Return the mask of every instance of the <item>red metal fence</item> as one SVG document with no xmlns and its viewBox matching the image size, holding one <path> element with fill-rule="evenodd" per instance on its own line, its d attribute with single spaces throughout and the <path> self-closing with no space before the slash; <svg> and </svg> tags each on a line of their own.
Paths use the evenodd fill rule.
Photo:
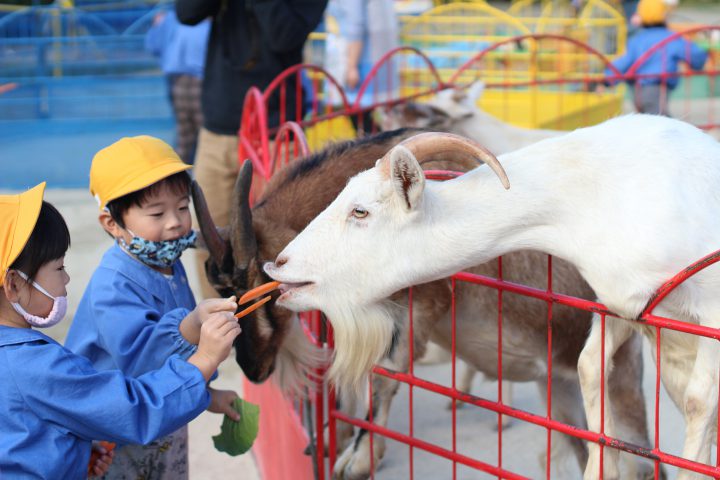
<svg viewBox="0 0 720 480">
<path fill-rule="evenodd" d="M 657 341 L 653 419 L 654 437 L 649 448 L 606 435 L 604 430 L 605 366 L 601 360 L 601 412 L 600 431 L 592 431 L 556 421 L 552 415 L 552 379 L 553 306 L 562 305 L 600 315 L 604 359 L 605 328 L 606 318 L 615 316 L 604 306 L 589 299 L 575 298 L 553 290 L 552 258 L 548 257 L 546 287 L 520 285 L 502 279 L 502 259 L 498 259 L 498 278 L 493 278 L 462 272 L 453 276 L 453 290 L 459 281 L 497 290 L 498 306 L 497 379 L 503 379 L 502 324 L 504 298 L 509 295 L 522 295 L 547 303 L 547 338 L 548 342 L 546 412 L 539 414 L 514 408 L 504 402 L 499 380 L 496 401 L 458 391 L 456 383 L 455 296 L 453 291 L 452 321 L 451 378 L 445 384 L 418 378 L 412 360 L 406 373 L 376 366 L 372 374 L 387 377 L 408 385 L 408 433 L 403 433 L 375 423 L 371 413 L 366 419 L 352 417 L 336 409 L 334 390 L 323 388 L 311 398 L 313 412 L 310 416 L 296 400 L 273 400 L 275 405 L 264 410 L 286 407 L 295 412 L 283 425 L 261 424 L 261 435 L 256 452 L 265 479 L 288 478 L 288 471 L 278 472 L 278 455 L 285 456 L 276 439 L 294 432 L 293 456 L 312 441 L 303 433 L 308 429 L 315 432 L 314 459 L 291 468 L 292 478 L 326 478 L 337 458 L 336 430 L 338 420 L 368 431 L 371 450 L 375 434 L 408 445 L 408 478 L 428 478 L 414 469 L 413 452 L 422 451 L 448 459 L 452 468 L 444 478 L 457 478 L 459 464 L 499 478 L 528 478 L 504 467 L 502 417 L 506 416 L 546 429 L 545 477 L 551 478 L 552 431 L 599 444 L 601 456 L 609 448 L 644 457 L 654 463 L 655 479 L 660 478 L 660 465 L 665 464 L 720 478 L 720 456 L 715 451 L 715 465 L 704 465 L 669 453 L 662 448 L 660 414 L 661 331 L 668 330 L 720 340 L 720 330 L 661 317 L 652 312 L 665 297 L 686 279 L 720 260 L 720 250 L 689 266 L 657 290 L 637 321 L 655 330 Z M 417 50 L 405 47 L 389 53 L 377 64 L 374 73 L 390 62 L 415 66 L 411 72 L 394 79 L 369 77 L 362 84 L 360 92 L 370 89 L 374 82 L 398 82 L 393 86 L 394 96 L 363 104 L 360 96 L 350 105 L 340 84 L 318 66 L 301 65 L 288 69 L 263 92 L 253 90 L 247 94 L 240 133 L 240 159 L 252 159 L 258 180 L 268 179 L 282 165 L 310 151 L 305 136 L 317 138 L 310 144 L 316 148 L 325 141 L 347 135 L 348 118 L 355 117 L 359 126 L 363 117 L 376 109 L 422 98 L 441 89 L 465 84 L 480 78 L 503 99 L 518 91 L 534 91 L 537 96 L 549 92 L 561 93 L 552 97 L 557 103 L 555 111 L 578 109 L 567 128 L 600 121 L 592 110 L 597 104 L 597 85 L 634 82 L 634 89 L 642 88 L 640 80 L 650 77 L 638 73 L 654 54 L 664 55 L 663 48 L 673 40 L 668 39 L 652 48 L 623 75 L 602 55 L 576 40 L 550 35 L 532 35 L 509 39 L 485 49 L 464 65 L 447 82 L 441 79 L 431 60 Z M 720 127 L 715 110 L 720 92 L 715 89 L 718 72 L 718 52 L 713 50 L 704 69 L 696 72 L 683 67 L 675 74 L 659 74 L 659 84 L 666 84 L 672 76 L 683 80 L 672 95 L 672 114 L 709 131 Z M 459 401 L 494 412 L 498 421 L 495 461 L 481 460 L 460 451 L 457 446 L 457 405 Z M 450 447 L 415 437 L 416 412 L 423 407 L 414 403 L 414 391 L 429 391 L 453 400 Z M 279 125 L 269 125 L 267 107 L 271 96 L 278 96 L 283 106 L 288 87 L 297 89 L 296 118 L 286 118 L 281 108 Z M 333 348 L 332 331 L 324 332 L 320 315 L 316 313 L 306 318 L 308 333 L 317 345 Z M 528 74 L 519 76 L 505 56 L 503 45 L 522 45 L 530 55 L 519 60 L 527 66 Z M 251 400 L 266 401 L 263 393 L 275 389 L 272 385 L 255 386 L 247 384 L 246 394 Z M 677 35 L 696 39 L 720 29 L 716 26 L 690 29 Z M 413 358 L 412 301 L 407 345 Z M 569 95 L 585 94 L 576 106 L 563 105 Z M 427 178 L 444 179 L 453 176 L 450 172 L 430 172 Z M 527 109 L 528 115 L 543 115 L 536 109 L 548 107 L 540 104 Z M 333 90 L 338 103 L 334 106 L 323 101 Z M 543 69 L 555 69 L 557 76 L 541 75 Z M 327 421 L 329 434 L 327 446 L 322 433 Z M 544 56 L 551 59 L 543 66 Z M 369 400 L 373 398 L 370 384 Z"/>
</svg>

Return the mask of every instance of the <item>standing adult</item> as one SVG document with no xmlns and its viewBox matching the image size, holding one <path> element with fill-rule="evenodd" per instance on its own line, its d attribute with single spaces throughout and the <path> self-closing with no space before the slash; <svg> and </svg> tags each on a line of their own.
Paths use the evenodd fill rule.
<svg viewBox="0 0 720 480">
<path fill-rule="evenodd" d="M 200 131 L 194 171 L 196 180 L 204 190 L 209 208 L 217 225 L 224 226 L 229 223 L 229 213 L 233 187 L 239 170 L 238 153 L 238 135 L 244 98 L 248 89 L 253 86 L 263 89 L 279 74 L 288 67 L 302 62 L 302 50 L 307 37 L 319 24 L 328 0 L 176 0 L 176 13 L 182 23 L 194 25 L 211 16 L 212 22 L 202 88 L 203 127 Z M 296 98 L 294 83 L 288 80 L 285 99 L 287 119 L 295 118 Z M 271 127 L 279 123 L 280 98 L 271 98 L 268 105 L 268 119 Z M 216 296 L 202 273 L 202 296 Z M 205 254 L 198 257 L 198 271 L 204 273 Z"/>
</svg>

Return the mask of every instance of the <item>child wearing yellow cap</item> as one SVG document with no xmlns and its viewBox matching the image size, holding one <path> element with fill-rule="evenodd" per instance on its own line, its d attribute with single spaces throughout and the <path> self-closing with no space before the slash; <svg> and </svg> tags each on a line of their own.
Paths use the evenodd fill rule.
<svg viewBox="0 0 720 480">
<path fill-rule="evenodd" d="M 183 251 L 194 244 L 196 233 L 192 231 L 189 207 L 190 179 L 187 170 L 192 167 L 185 164 L 167 143 L 149 136 L 126 137 L 99 151 L 93 159 L 90 170 L 90 191 L 99 203 L 99 221 L 102 227 L 115 241 L 102 258 L 83 294 L 66 339 L 66 347 L 76 353 L 87 357 L 98 370 L 118 369 L 128 376 L 139 376 L 160 366 L 173 354 L 187 359 L 196 352 L 197 336 L 191 333 L 214 312 L 234 312 L 237 307 L 235 299 L 207 299 L 196 305 L 180 257 Z M 179 479 L 187 478 L 187 426 L 147 445 L 125 445 L 117 447 L 114 461 L 105 478 L 110 479 L 130 478 Z M 210 411 L 240 418 L 230 405 L 237 397 L 236 392 L 210 389 L 211 397 Z"/>
<path fill-rule="evenodd" d="M 679 36 L 657 50 L 642 62 L 635 72 L 637 78 L 629 82 L 634 87 L 634 103 L 638 112 L 670 116 L 668 105 L 669 93 L 676 88 L 679 81 L 677 74 L 680 62 L 684 62 L 694 70 L 702 70 L 707 58 L 707 52 L 695 44 Z M 640 0 L 631 22 L 639 26 L 638 30 L 628 39 L 626 53 L 612 62 L 616 69 L 624 74 L 655 45 L 675 34 L 667 28 L 666 21 L 672 7 L 677 4 L 677 0 Z M 605 73 L 611 77 L 614 72 L 608 68 Z"/>
<path fill-rule="evenodd" d="M 63 218 L 53 206 L 43 201 L 44 183 L 22 194 L 0 196 L 0 372 L 0 476 L 4 479 L 87 479 L 92 439 L 101 439 L 123 443 L 146 443 L 177 429 L 201 413 L 211 401 L 205 385 L 219 364 L 226 358 L 240 329 L 233 316 L 229 312 L 215 313 L 200 326 L 194 324 L 191 333 L 200 337 L 198 349 L 185 360 L 173 354 L 161 365 L 136 378 L 125 377 L 119 370 L 97 371 L 85 357 L 76 355 L 36 329 L 59 323 L 65 314 L 66 288 L 69 278 L 64 268 L 64 256 L 70 244 L 69 232 Z M 100 448 L 100 457 L 90 465 L 90 474 L 103 475 L 112 459 L 112 453 Z"/>
</svg>

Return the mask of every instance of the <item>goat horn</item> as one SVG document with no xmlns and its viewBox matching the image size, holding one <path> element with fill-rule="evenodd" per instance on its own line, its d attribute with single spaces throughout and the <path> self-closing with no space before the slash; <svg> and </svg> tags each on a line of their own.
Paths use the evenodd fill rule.
<svg viewBox="0 0 720 480">
<path fill-rule="evenodd" d="M 251 160 L 245 160 L 236 181 L 231 212 L 231 241 L 235 266 L 239 268 L 246 268 L 252 259 L 256 257 L 257 247 L 256 239 L 252 223 L 252 214 L 249 203 L 250 188 L 252 183 L 253 171 Z"/>
<path fill-rule="evenodd" d="M 209 211 L 205 197 L 201 187 L 194 179 L 191 184 L 191 192 L 193 203 L 201 233 L 207 248 L 213 260 L 219 267 L 223 265 L 224 259 L 227 253 L 226 241 L 219 234 Z"/>
<path fill-rule="evenodd" d="M 444 153 L 459 154 L 469 156 L 476 160 L 481 160 L 491 168 L 499 178 L 505 189 L 509 189 L 510 185 L 507 175 L 497 158 L 488 150 L 470 139 L 457 135 L 449 133 L 431 132 L 426 132 L 418 134 L 406 139 L 399 144 L 409 149 L 419 161 L 428 156 Z"/>
</svg>

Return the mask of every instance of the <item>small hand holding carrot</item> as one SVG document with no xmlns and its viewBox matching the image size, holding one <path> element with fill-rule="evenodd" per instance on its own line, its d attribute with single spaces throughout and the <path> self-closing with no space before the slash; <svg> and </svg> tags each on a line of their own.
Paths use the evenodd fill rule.
<svg viewBox="0 0 720 480">
<path fill-rule="evenodd" d="M 225 312 L 234 313 L 237 307 L 236 299 L 235 295 L 228 298 L 215 298 L 203 300 L 184 318 L 180 325 L 180 332 L 189 343 L 198 344 L 200 337 L 201 325 L 213 314 L 219 312 Z"/>
<path fill-rule="evenodd" d="M 103 441 L 93 442 L 91 455 L 88 467 L 88 477 L 99 476 L 106 474 L 114 458 L 114 453 L 115 443 Z"/>
<path fill-rule="evenodd" d="M 207 320 L 202 324 L 199 343 L 196 353 L 189 358 L 188 362 L 196 366 L 201 372 L 206 380 L 209 380 L 221 362 L 226 359 L 230 352 L 234 340 L 240 333 L 241 329 L 237 321 L 230 312 L 224 311 L 211 313 Z"/>
</svg>

